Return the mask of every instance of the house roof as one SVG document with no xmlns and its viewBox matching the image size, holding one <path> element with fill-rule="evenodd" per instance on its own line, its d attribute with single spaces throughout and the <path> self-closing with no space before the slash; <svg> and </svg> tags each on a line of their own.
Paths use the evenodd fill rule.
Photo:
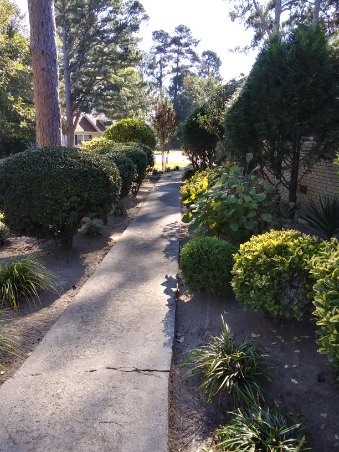
<svg viewBox="0 0 339 452">
<path fill-rule="evenodd" d="M 97 115 L 83 114 L 81 117 L 75 130 L 75 133 L 98 132 L 104 132 L 108 126 L 112 122 L 107 119 L 104 115 Z"/>
</svg>

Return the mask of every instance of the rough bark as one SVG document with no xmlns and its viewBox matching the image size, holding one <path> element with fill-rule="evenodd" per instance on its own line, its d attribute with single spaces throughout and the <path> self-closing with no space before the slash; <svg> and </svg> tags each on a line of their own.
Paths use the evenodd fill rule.
<svg viewBox="0 0 339 452">
<path fill-rule="evenodd" d="M 273 31 L 274 33 L 278 33 L 280 30 L 280 24 L 282 9 L 282 4 L 281 0 L 276 0 L 275 7 L 274 27 Z"/>
<path fill-rule="evenodd" d="M 316 26 L 319 20 L 320 11 L 321 1 L 322 0 L 315 0 L 313 12 L 313 20 L 312 22 L 313 26 Z"/>
<path fill-rule="evenodd" d="M 63 27 L 62 35 L 63 49 L 62 55 L 63 59 L 63 69 L 65 105 L 66 109 L 66 123 L 67 133 L 66 131 L 67 139 L 67 147 L 73 147 L 75 143 L 74 134 L 75 129 L 73 125 L 73 117 L 71 95 L 71 85 L 69 65 L 69 54 L 67 46 L 67 42 L 66 27 Z"/>
<path fill-rule="evenodd" d="M 36 116 L 36 139 L 38 147 L 45 146 L 61 146 L 61 121 L 58 86 L 58 64 L 55 28 L 54 5 L 54 0 L 28 0 L 28 6 L 30 26 L 30 45 L 32 57 L 33 79 Z"/>
</svg>

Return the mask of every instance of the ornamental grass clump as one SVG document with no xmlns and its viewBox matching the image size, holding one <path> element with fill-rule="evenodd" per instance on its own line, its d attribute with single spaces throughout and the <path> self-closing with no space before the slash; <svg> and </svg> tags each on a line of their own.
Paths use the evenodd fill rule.
<svg viewBox="0 0 339 452">
<path fill-rule="evenodd" d="M 305 437 L 300 434 L 299 424 L 289 426 L 283 416 L 277 410 L 263 409 L 257 406 L 252 408 L 238 411 L 234 413 L 230 413 L 232 417 L 230 424 L 222 427 L 216 431 L 217 441 L 217 450 L 222 451 L 253 452 L 301 452 L 307 450 Z"/>
<path fill-rule="evenodd" d="M 312 289 L 314 282 L 314 277 L 311 273 L 311 267 L 310 262 L 313 256 L 319 253 L 323 245 L 318 238 L 293 230 L 286 230 L 282 231 L 272 230 L 264 234 L 254 236 L 247 242 L 241 245 L 238 253 L 234 254 L 234 261 L 232 285 L 237 300 L 257 311 L 264 311 L 275 317 L 279 316 L 287 318 L 301 319 L 312 299 Z"/>
<path fill-rule="evenodd" d="M 39 301 L 39 294 L 40 290 L 53 289 L 53 276 L 48 270 L 40 261 L 36 256 L 29 256 L 22 258 L 12 258 L 5 263 L 0 265 L 0 307 L 8 307 L 17 310 L 23 301 L 32 302 Z"/>
<path fill-rule="evenodd" d="M 325 236 L 327 240 L 339 233 L 339 197 L 330 197 L 328 196 L 324 198 L 319 198 L 317 202 L 311 201 L 306 207 L 306 213 L 302 214 L 299 220 L 301 223 L 306 224 Z"/>
<path fill-rule="evenodd" d="M 315 308 L 314 314 L 317 319 L 317 324 L 319 328 L 317 332 L 317 341 L 319 345 L 319 352 L 325 354 L 332 365 L 339 369 L 339 243 L 337 239 L 332 239 L 319 254 L 312 261 L 312 275 L 316 278 L 316 282 L 313 288 L 314 292 L 314 299 L 313 301 Z"/>
<path fill-rule="evenodd" d="M 192 351 L 185 363 L 191 366 L 190 375 L 198 375 L 201 379 L 200 387 L 207 395 L 209 402 L 219 393 L 227 393 L 232 395 L 236 403 L 243 405 L 254 404 L 258 400 L 263 400 L 263 387 L 266 382 L 269 381 L 268 366 L 265 360 L 263 347 L 255 341 L 248 339 L 236 342 L 228 326 L 225 322 L 221 336 L 211 337 L 209 344 L 200 347 Z"/>
<path fill-rule="evenodd" d="M 237 249 L 234 245 L 226 241 L 211 237 L 199 236 L 190 240 L 182 249 L 180 253 L 180 267 L 183 280 L 191 291 L 206 291 L 212 294 L 220 294 L 230 289 L 231 272 L 233 264 L 233 254 Z"/>
</svg>

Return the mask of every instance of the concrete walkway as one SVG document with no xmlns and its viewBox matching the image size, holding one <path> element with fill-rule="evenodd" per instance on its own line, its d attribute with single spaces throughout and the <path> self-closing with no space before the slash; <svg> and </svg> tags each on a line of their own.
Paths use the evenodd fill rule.
<svg viewBox="0 0 339 452">
<path fill-rule="evenodd" d="M 0 451 L 30 452 L 94 451 L 107 452 L 162 452 L 167 450 L 168 416 L 168 387 L 174 331 L 177 264 L 179 235 L 180 207 L 179 197 L 180 177 L 177 173 L 170 173 L 162 178 L 150 195 L 140 212 L 77 295 L 40 344 L 13 377 L 0 387 Z"/>
</svg>

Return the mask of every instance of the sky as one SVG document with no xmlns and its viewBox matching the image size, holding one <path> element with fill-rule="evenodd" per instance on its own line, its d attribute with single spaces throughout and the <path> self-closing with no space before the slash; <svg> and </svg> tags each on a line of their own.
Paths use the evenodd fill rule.
<svg viewBox="0 0 339 452">
<path fill-rule="evenodd" d="M 251 32 L 245 30 L 242 24 L 232 22 L 228 16 L 228 6 L 226 1 L 222 0 L 141 0 L 149 19 L 148 23 L 143 25 L 140 34 L 142 38 L 140 46 L 143 50 L 148 51 L 152 44 L 152 31 L 162 29 L 172 34 L 176 26 L 183 24 L 191 29 L 193 37 L 200 40 L 197 53 L 207 50 L 215 51 L 222 60 L 221 74 L 225 81 L 238 76 L 242 73 L 248 74 L 255 60 L 256 52 L 251 52 L 246 55 L 242 53 L 236 53 L 229 51 L 237 46 L 243 46 L 251 42 Z M 15 0 L 22 10 L 27 14 L 27 0 Z"/>
</svg>

